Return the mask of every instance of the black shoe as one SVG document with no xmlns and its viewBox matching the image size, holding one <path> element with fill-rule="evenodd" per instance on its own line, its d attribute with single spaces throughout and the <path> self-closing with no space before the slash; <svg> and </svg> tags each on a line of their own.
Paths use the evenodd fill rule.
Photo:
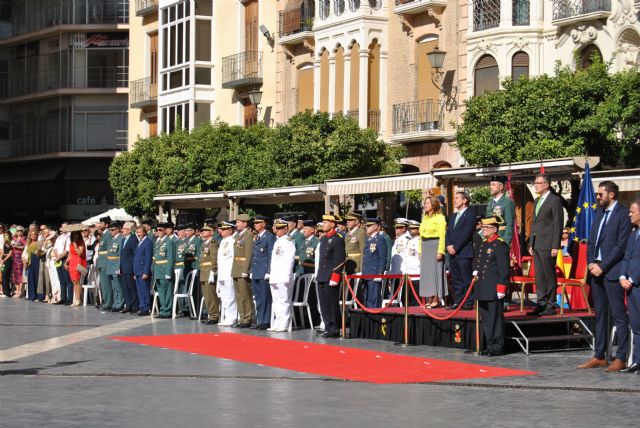
<svg viewBox="0 0 640 428">
<path fill-rule="evenodd" d="M 338 338 L 340 337 L 340 333 L 338 332 L 326 332 L 322 334 L 323 339 L 324 338 Z"/>
<path fill-rule="evenodd" d="M 640 364 L 638 363 L 634 363 L 632 364 L 626 368 L 619 371 L 619 373 L 629 373 L 638 372 L 639 375 L 640 373 Z"/>
<path fill-rule="evenodd" d="M 446 308 L 446 309 L 451 310 L 455 310 L 460 306 L 459 303 L 456 303 L 452 305 L 448 305 Z"/>
<path fill-rule="evenodd" d="M 251 326 L 251 324 L 249 323 L 241 323 L 237 326 L 240 328 L 250 328 Z"/>
<path fill-rule="evenodd" d="M 250 328 L 253 329 L 259 329 L 259 327 L 263 324 L 259 324 L 255 323 L 257 324 L 251 324 Z"/>
<path fill-rule="evenodd" d="M 234 328 L 240 328 L 241 324 L 239 323 L 234 323 L 236 324 L 232 324 L 231 327 Z"/>
<path fill-rule="evenodd" d="M 107 308 L 101 307 L 100 310 L 103 311 L 107 312 L 111 312 L 112 308 Z"/>
<path fill-rule="evenodd" d="M 139 316 L 149 316 L 150 314 L 151 313 L 147 310 L 148 311 L 140 311 L 136 314 Z"/>
<path fill-rule="evenodd" d="M 219 320 L 212 320 L 208 319 L 202 322 L 206 323 L 204 324 L 211 325 L 217 325 L 219 322 Z"/>
<path fill-rule="evenodd" d="M 111 312 L 115 312 L 119 313 L 124 309 L 122 308 L 113 308 L 112 307 Z"/>
<path fill-rule="evenodd" d="M 266 329 L 270 328 L 270 324 L 260 324 L 257 329 L 260 330 L 268 330 Z"/>
<path fill-rule="evenodd" d="M 121 310 L 118 312 L 125 314 L 123 313 L 128 313 L 130 312 L 129 309 L 125 309 L 127 308 Z"/>
<path fill-rule="evenodd" d="M 321 329 L 316 329 L 316 336 L 321 336 L 323 335 L 325 331 Z"/>
<path fill-rule="evenodd" d="M 534 316 L 539 316 L 545 311 L 545 307 L 540 305 L 538 305 L 531 311 L 527 312 L 527 315 Z"/>
<path fill-rule="evenodd" d="M 171 315 L 158 315 L 157 318 L 162 319 L 170 319 L 171 317 Z"/>
<path fill-rule="evenodd" d="M 556 310 L 554 306 L 548 306 L 548 307 L 544 309 L 545 310 L 541 313 L 541 317 L 542 316 L 556 315 Z"/>
</svg>

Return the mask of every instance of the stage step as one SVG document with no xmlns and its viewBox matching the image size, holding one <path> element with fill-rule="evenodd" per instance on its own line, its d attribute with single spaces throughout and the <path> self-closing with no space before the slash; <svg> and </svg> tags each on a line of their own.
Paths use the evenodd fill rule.
<svg viewBox="0 0 640 428">
<path fill-rule="evenodd" d="M 512 339 L 517 343 L 526 355 L 530 355 L 533 351 L 529 345 L 533 343 L 547 343 L 563 341 L 574 347 L 562 348 L 566 350 L 572 350 L 589 348 L 593 349 L 594 345 L 594 336 L 582 319 L 575 317 L 556 317 L 552 318 L 539 318 L 531 320 L 511 320 L 507 323 L 515 328 L 517 335 L 507 337 L 507 339 Z M 575 341 L 583 343 L 583 347 L 575 347 Z M 537 350 L 534 352 L 539 352 L 543 350 Z"/>
</svg>

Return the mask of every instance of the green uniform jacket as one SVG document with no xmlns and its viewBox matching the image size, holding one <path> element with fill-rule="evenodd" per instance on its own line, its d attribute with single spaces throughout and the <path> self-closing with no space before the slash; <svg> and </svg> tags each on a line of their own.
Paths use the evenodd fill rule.
<svg viewBox="0 0 640 428">
<path fill-rule="evenodd" d="M 162 239 L 156 240 L 154 248 L 153 263 L 153 275 L 156 280 L 163 280 L 167 276 L 173 277 L 174 273 L 175 255 L 175 243 L 173 239 L 164 236 Z"/>
<path fill-rule="evenodd" d="M 124 241 L 124 237 L 120 234 L 112 239 L 110 244 L 106 258 L 107 258 L 106 265 L 106 273 L 109 275 L 115 275 L 120 267 L 120 253 L 123 246 Z"/>
<path fill-rule="evenodd" d="M 510 247 L 514 231 L 515 204 L 512 200 L 508 198 L 506 194 L 503 194 L 496 204 L 493 198 L 491 198 L 487 206 L 486 217 L 498 215 L 504 219 L 505 225 L 499 227 L 498 236 L 503 239 L 508 246 Z"/>
<path fill-rule="evenodd" d="M 95 265 L 99 268 L 106 268 L 107 264 L 107 255 L 112 241 L 112 237 L 109 230 L 105 230 L 101 238 L 98 249 L 98 257 Z"/>
<path fill-rule="evenodd" d="M 382 233 L 382 236 L 387 246 L 387 252 L 386 265 L 385 270 L 388 271 L 390 270 L 391 258 L 392 249 L 393 245 L 393 242 L 390 236 L 386 233 Z"/>
<path fill-rule="evenodd" d="M 293 271 L 294 272 L 302 273 L 302 269 L 300 267 L 300 253 L 303 249 L 305 239 L 303 234 L 299 230 L 295 229 L 292 232 L 287 234 L 287 235 L 294 243 L 296 251 L 294 266 Z"/>
<path fill-rule="evenodd" d="M 254 236 L 250 229 L 248 228 L 235 236 L 234 241 L 234 260 L 232 266 L 231 274 L 233 279 L 242 278 L 244 273 L 247 278 L 248 278 L 250 271 Z"/>
<path fill-rule="evenodd" d="M 184 239 L 185 248 L 185 252 L 184 257 L 186 271 L 187 270 L 199 269 L 198 261 L 198 257 L 200 253 L 202 244 L 202 238 L 194 236 L 190 239 Z"/>
<path fill-rule="evenodd" d="M 319 240 L 316 236 L 312 236 L 308 239 L 304 239 L 302 247 L 296 251 L 296 259 L 299 260 L 299 264 L 296 270 L 296 272 L 300 274 L 307 273 L 314 273 L 315 269 L 315 251 Z"/>
<path fill-rule="evenodd" d="M 210 272 L 217 272 L 217 257 L 219 246 L 218 242 L 212 238 L 208 242 L 204 241 L 202 244 L 201 249 L 198 260 L 198 263 L 200 271 L 200 282 L 207 282 L 209 277 Z"/>
<path fill-rule="evenodd" d="M 352 233 L 348 231 L 344 234 L 345 250 L 347 261 L 345 264 L 345 271 L 350 274 L 360 272 L 362 271 L 362 259 L 367 238 L 366 233 L 363 229 L 358 227 L 356 231 Z"/>
<path fill-rule="evenodd" d="M 173 241 L 175 245 L 175 269 L 183 269 L 184 267 L 185 256 L 186 248 L 186 241 L 175 238 Z"/>
</svg>

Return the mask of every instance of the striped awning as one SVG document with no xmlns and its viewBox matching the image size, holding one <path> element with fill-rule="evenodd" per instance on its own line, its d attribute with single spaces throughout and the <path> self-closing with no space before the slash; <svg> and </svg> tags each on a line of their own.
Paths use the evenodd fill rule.
<svg viewBox="0 0 640 428">
<path fill-rule="evenodd" d="M 618 186 L 620 192 L 636 192 L 640 191 L 640 169 L 636 169 L 632 170 L 624 170 L 596 171 L 592 172 L 592 181 L 594 188 L 597 188 L 598 184 L 604 180 L 609 180 L 615 182 Z"/>
<path fill-rule="evenodd" d="M 326 195 L 352 195 L 361 194 L 384 193 L 431 188 L 436 185 L 436 180 L 428 173 L 408 173 L 404 174 L 374 177 L 367 177 L 350 179 L 332 180 L 326 181 Z"/>
</svg>

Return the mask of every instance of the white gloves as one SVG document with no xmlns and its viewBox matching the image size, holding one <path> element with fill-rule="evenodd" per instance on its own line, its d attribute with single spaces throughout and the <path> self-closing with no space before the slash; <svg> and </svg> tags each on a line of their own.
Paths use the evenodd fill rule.
<svg viewBox="0 0 640 428">
<path fill-rule="evenodd" d="M 251 272 L 249 275 L 249 279 L 253 279 L 253 275 Z"/>
<path fill-rule="evenodd" d="M 169 275 L 165 275 L 165 279 L 169 280 L 173 278 Z"/>
<path fill-rule="evenodd" d="M 244 273 L 242 273 L 241 276 L 243 278 L 248 278 L 249 276 L 248 274 Z"/>
<path fill-rule="evenodd" d="M 478 271 L 476 269 L 474 272 L 473 270 L 472 276 L 476 277 L 478 275 Z"/>
<path fill-rule="evenodd" d="M 506 295 L 507 294 L 503 293 L 498 292 L 497 295 L 498 299 L 504 299 L 502 298 L 506 297 Z"/>
<path fill-rule="evenodd" d="M 382 278 L 374 278 L 373 281 L 376 282 L 382 282 Z"/>
<path fill-rule="evenodd" d="M 215 275 L 213 271 L 212 270 L 209 274 L 208 278 L 208 282 L 209 284 L 213 284 L 215 281 Z"/>
<path fill-rule="evenodd" d="M 337 286 L 338 284 L 338 282 L 334 281 L 330 281 L 329 284 L 331 286 Z"/>
<path fill-rule="evenodd" d="M 269 280 L 270 276 L 270 274 L 268 273 L 266 273 L 264 278 L 265 280 Z"/>
</svg>

